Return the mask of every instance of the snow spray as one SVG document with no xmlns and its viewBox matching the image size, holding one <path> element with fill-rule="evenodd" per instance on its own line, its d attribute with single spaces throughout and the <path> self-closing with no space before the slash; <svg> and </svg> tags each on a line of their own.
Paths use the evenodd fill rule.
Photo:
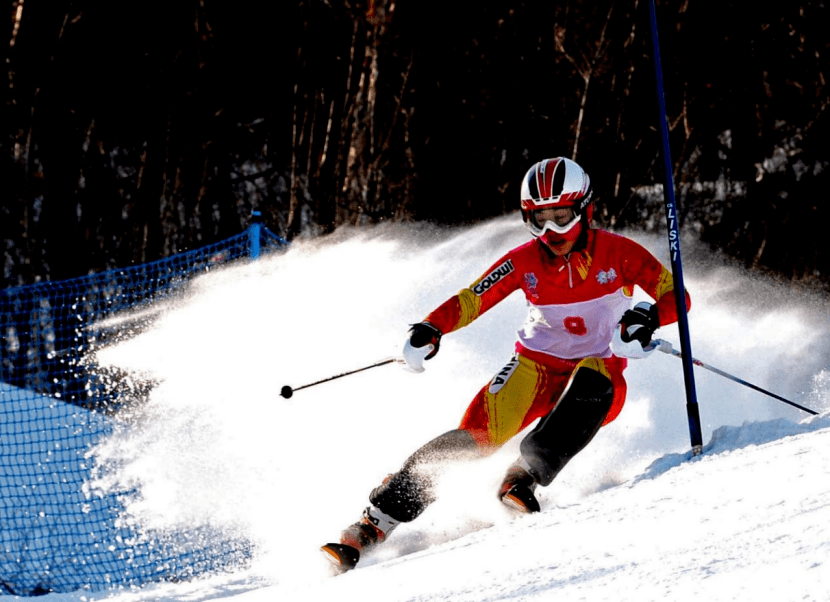
<svg viewBox="0 0 830 602">
<path fill-rule="evenodd" d="M 145 404 L 124 415 L 130 426 L 99 452 L 99 461 L 112 464 L 120 478 L 143 491 L 130 510 L 131 518 L 158 528 L 210 524 L 233 530 L 255 542 L 262 564 L 275 580 L 302 579 L 320 570 L 317 548 L 360 517 L 370 491 L 427 440 L 456 427 L 473 396 L 509 359 L 527 308 L 524 298 L 515 293 L 468 327 L 444 337 L 440 354 L 419 375 L 391 366 L 314 387 L 289 400 L 278 395 L 284 383 L 308 383 L 400 353 L 408 330 L 445 299 L 473 282 L 504 253 L 528 239 L 518 213 L 471 227 L 443 228 L 412 224 L 343 229 L 323 238 L 295 241 L 287 251 L 208 274 L 194 281 L 186 298 L 160 312 L 149 330 L 98 355 L 98 362 L 148 374 L 158 383 Z M 693 301 L 688 321 L 696 355 L 795 400 L 806 398 L 819 412 L 828 408 L 828 305 L 826 297 L 752 275 L 701 246 L 684 240 L 687 288 Z M 629 478 L 657 457 L 689 449 L 681 363 L 663 354 L 630 362 L 626 375 L 630 391 L 624 411 L 539 496 L 542 505 L 569 504 Z M 510 520 L 494 494 L 504 470 L 518 454 L 519 436 L 486 461 L 449 471 L 442 497 L 416 522 L 399 527 L 385 554 L 416 550 L 486 524 Z M 704 443 L 718 427 L 779 418 L 800 421 L 799 412 L 713 375 L 696 375 Z M 663 237 L 627 233 L 667 263 Z M 669 325 L 656 334 L 677 345 L 676 331 Z"/>
</svg>

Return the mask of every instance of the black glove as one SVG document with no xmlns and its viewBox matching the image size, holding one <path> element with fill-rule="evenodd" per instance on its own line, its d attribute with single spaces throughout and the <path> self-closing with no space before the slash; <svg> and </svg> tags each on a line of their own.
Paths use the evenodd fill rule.
<svg viewBox="0 0 830 602">
<path fill-rule="evenodd" d="M 424 322 L 412 325 L 410 332 L 409 341 L 412 347 L 417 348 L 423 347 L 431 343 L 434 347 L 432 352 L 423 359 L 428 360 L 435 356 L 439 350 L 440 340 L 442 336 L 441 332 L 429 323 Z"/>
<path fill-rule="evenodd" d="M 645 302 L 641 302 L 631 309 L 626 311 L 623 315 L 619 323 L 622 327 L 620 335 L 623 342 L 627 343 L 636 340 L 645 348 L 651 342 L 652 336 L 660 324 L 656 306 Z"/>
</svg>

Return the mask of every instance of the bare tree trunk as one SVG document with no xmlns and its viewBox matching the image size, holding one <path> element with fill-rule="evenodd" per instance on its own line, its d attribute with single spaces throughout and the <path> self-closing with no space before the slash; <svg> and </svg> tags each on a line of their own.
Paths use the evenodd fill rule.
<svg viewBox="0 0 830 602">
<path fill-rule="evenodd" d="M 306 119 L 306 110 L 305 103 L 300 102 L 300 94 L 299 83 L 295 83 L 294 90 L 290 168 L 289 173 L 289 205 L 287 221 L 287 227 L 289 239 L 299 234 L 302 226 L 301 221 L 300 178 L 298 171 L 300 162 L 298 155 L 302 142 L 303 130 L 300 113 L 302 112 L 302 121 Z M 297 64 L 303 68 L 301 61 L 302 55 L 302 46 L 297 50 Z"/>
<path fill-rule="evenodd" d="M 564 47 L 565 31 L 558 27 L 554 37 L 556 48 L 574 67 L 582 78 L 584 86 L 580 99 L 580 103 L 574 133 L 574 141 L 570 158 L 575 161 L 578 155 L 579 144 L 582 133 L 582 128 L 590 83 L 592 78 L 609 47 L 609 41 L 606 36 L 608 27 L 614 8 L 612 3 L 603 22 L 599 38 L 595 42 L 593 55 L 589 58 L 583 54 L 581 62 L 575 59 L 573 55 L 566 51 Z"/>
<path fill-rule="evenodd" d="M 378 144 L 381 117 L 378 113 L 378 81 L 381 76 L 379 47 L 387 31 L 387 24 L 392 17 L 395 4 L 390 0 L 372 0 L 365 16 L 368 23 L 366 30 L 358 87 L 354 102 L 354 128 L 348 151 L 344 187 L 350 211 L 348 218 L 351 223 L 360 224 L 367 216 L 371 218 L 376 215 L 383 188 L 381 162 L 386 155 L 384 147 Z M 394 122 L 394 114 L 390 120 Z"/>
</svg>

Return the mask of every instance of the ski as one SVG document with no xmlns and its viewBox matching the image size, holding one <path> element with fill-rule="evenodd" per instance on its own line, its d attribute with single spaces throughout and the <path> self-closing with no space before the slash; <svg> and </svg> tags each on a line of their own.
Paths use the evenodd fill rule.
<svg viewBox="0 0 830 602">
<path fill-rule="evenodd" d="M 540 511 L 539 503 L 533 495 L 527 495 L 528 491 L 521 491 L 518 487 L 514 487 L 500 497 L 501 502 L 510 508 L 525 514 L 532 514 Z"/>
<path fill-rule="evenodd" d="M 355 548 L 348 545 L 336 543 L 330 543 L 322 546 L 320 549 L 324 554 L 327 560 L 342 572 L 354 569 L 360 558 L 360 552 Z"/>
<path fill-rule="evenodd" d="M 512 509 L 525 514 L 532 514 L 540 511 L 540 507 L 535 497 L 523 495 L 514 487 L 500 498 L 503 504 Z"/>
</svg>

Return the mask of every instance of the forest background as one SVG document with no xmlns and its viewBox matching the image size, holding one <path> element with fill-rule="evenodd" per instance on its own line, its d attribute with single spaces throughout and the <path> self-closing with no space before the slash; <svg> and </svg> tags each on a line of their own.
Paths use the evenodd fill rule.
<svg viewBox="0 0 830 602">
<path fill-rule="evenodd" d="M 577 160 L 591 174 L 600 226 L 665 229 L 657 106 L 646 1 L 392 0 L 313 0 L 266 2 L 218 0 L 15 0 L 8 3 L 0 148 L 0 216 L 4 254 L 1 288 L 46 280 L 57 280 L 161 258 L 239 233 L 259 210 L 267 227 L 288 239 L 325 234 L 342 225 L 414 220 L 450 225 L 470 224 L 518 209 L 520 178 L 533 162 L 558 154 Z M 793 281 L 830 289 L 830 245 L 824 243 L 830 170 L 828 69 L 830 18 L 825 1 L 660 0 L 656 2 L 678 208 L 684 230 L 745 265 Z"/>
</svg>

